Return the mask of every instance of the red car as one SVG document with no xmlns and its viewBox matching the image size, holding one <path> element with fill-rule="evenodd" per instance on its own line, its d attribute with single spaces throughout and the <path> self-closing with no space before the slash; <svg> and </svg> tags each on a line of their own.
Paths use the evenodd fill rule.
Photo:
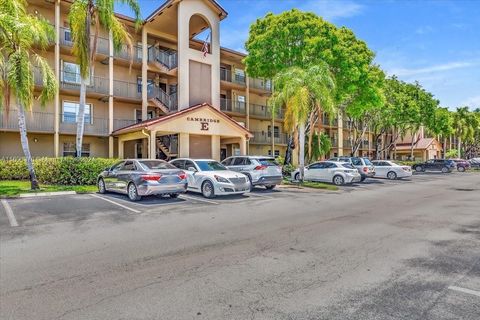
<svg viewBox="0 0 480 320">
<path fill-rule="evenodd" d="M 457 169 L 457 171 L 462 172 L 466 171 L 466 170 L 470 169 L 471 165 L 470 164 L 467 160 L 463 159 L 451 159 L 456 163 Z"/>
</svg>

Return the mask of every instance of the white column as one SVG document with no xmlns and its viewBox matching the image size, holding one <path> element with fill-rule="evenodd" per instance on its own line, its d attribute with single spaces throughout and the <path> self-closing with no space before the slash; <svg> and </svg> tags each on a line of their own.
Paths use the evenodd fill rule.
<svg viewBox="0 0 480 320">
<path fill-rule="evenodd" d="M 220 136 L 218 135 L 212 135 L 211 138 L 211 155 L 212 159 L 219 161 L 220 161 Z"/>
<path fill-rule="evenodd" d="M 119 159 L 123 159 L 124 157 L 124 142 L 119 136 L 118 143 L 118 157 Z"/>
<path fill-rule="evenodd" d="M 152 130 L 150 133 L 150 137 L 149 156 L 150 159 L 155 159 L 156 157 L 156 135 L 157 131 Z"/>
<path fill-rule="evenodd" d="M 179 157 L 189 157 L 189 134 L 187 133 L 179 133 L 179 139 L 178 137 L 179 143 Z"/>
</svg>

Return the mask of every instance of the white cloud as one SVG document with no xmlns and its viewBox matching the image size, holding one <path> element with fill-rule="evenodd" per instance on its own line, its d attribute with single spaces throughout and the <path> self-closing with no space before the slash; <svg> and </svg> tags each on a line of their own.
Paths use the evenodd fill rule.
<svg viewBox="0 0 480 320">
<path fill-rule="evenodd" d="M 479 63 L 469 62 L 449 62 L 447 63 L 441 64 L 420 68 L 400 68 L 392 69 L 387 72 L 390 74 L 394 74 L 398 76 L 412 76 L 431 73 L 448 71 L 450 70 L 464 68 L 473 66 Z"/>
<path fill-rule="evenodd" d="M 422 35 L 430 33 L 434 31 L 433 27 L 426 25 L 428 26 L 421 26 L 414 31 L 417 33 L 417 34 Z"/>
</svg>

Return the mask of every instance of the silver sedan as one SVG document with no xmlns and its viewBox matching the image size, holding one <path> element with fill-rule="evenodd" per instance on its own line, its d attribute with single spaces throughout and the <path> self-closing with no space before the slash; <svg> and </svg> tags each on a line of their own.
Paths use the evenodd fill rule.
<svg viewBox="0 0 480 320">
<path fill-rule="evenodd" d="M 185 172 L 162 160 L 153 160 L 129 159 L 118 162 L 111 167 L 105 169 L 99 176 L 97 182 L 99 193 L 104 193 L 110 191 L 127 194 L 131 201 L 136 201 L 140 200 L 142 196 L 153 195 L 162 195 L 167 194 L 172 198 L 176 198 L 181 193 L 187 192 L 187 177 Z"/>
</svg>

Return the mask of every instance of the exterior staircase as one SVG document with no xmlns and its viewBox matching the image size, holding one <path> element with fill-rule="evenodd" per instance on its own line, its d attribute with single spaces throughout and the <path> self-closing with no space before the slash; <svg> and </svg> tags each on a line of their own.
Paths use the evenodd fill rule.
<svg viewBox="0 0 480 320">
<path fill-rule="evenodd" d="M 161 88 L 157 87 L 153 87 L 149 93 L 148 97 L 150 103 L 154 106 L 158 108 L 165 114 L 176 111 L 177 109 L 177 101 L 176 94 L 169 95 L 162 90 Z"/>
<path fill-rule="evenodd" d="M 148 62 L 150 63 L 162 72 L 171 75 L 176 75 L 178 65 L 177 52 L 170 52 L 159 49 L 160 48 L 150 47 L 148 50 Z"/>
<path fill-rule="evenodd" d="M 161 150 L 160 158 L 163 158 L 168 161 L 177 157 L 178 143 L 177 135 L 167 135 L 163 136 L 158 136 L 156 139 L 156 145 L 160 152 Z"/>
</svg>

